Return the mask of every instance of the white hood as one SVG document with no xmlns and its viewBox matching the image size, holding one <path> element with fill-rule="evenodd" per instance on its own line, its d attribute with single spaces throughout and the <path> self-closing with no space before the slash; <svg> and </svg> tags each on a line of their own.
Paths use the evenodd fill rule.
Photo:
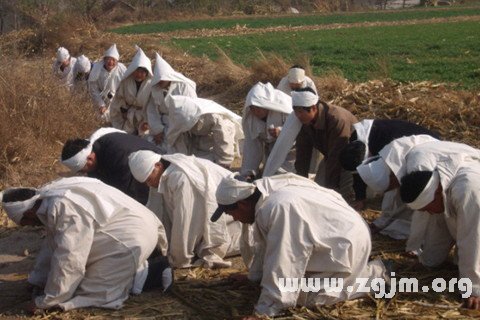
<svg viewBox="0 0 480 320">
<path fill-rule="evenodd" d="M 148 72 L 149 74 L 149 78 L 153 76 L 151 63 L 150 59 L 146 56 L 142 49 L 138 47 L 136 53 L 123 76 L 122 81 L 130 76 L 137 68 L 141 67 L 145 68 Z"/>
<path fill-rule="evenodd" d="M 183 82 L 188 84 L 196 89 L 196 83 L 182 74 L 174 70 L 169 63 L 164 60 L 157 52 L 155 58 L 154 74 L 152 82 L 152 86 L 156 85 L 158 82 L 162 81 Z"/>
</svg>

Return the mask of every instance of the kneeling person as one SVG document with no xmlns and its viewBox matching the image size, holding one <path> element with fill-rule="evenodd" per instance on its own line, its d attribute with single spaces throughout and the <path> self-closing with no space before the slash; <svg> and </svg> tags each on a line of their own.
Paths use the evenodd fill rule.
<svg viewBox="0 0 480 320">
<path fill-rule="evenodd" d="M 347 290 L 347 286 L 356 286 L 356 278 L 384 278 L 385 267 L 381 261 L 368 262 L 371 249 L 371 240 L 368 228 L 362 217 L 351 208 L 338 193 L 322 187 L 310 180 L 291 173 L 260 179 L 252 183 L 237 180 L 233 173 L 219 184 L 216 195 L 219 206 L 211 218 L 213 222 L 225 212 L 236 220 L 249 224 L 254 224 L 254 235 L 256 242 L 256 251 L 249 273 L 249 280 L 261 281 L 262 292 L 255 308 L 257 314 L 271 316 L 278 315 L 281 311 L 297 305 L 310 307 L 316 305 L 332 304 L 337 302 L 366 296 L 368 293 Z M 319 292 L 310 293 L 295 291 L 286 293 L 280 286 L 280 279 L 295 278 L 341 278 L 344 286 L 340 292 L 328 292 L 321 281 Z"/>
<path fill-rule="evenodd" d="M 143 150 L 131 154 L 129 158 L 129 165 L 133 175 L 139 182 L 145 183 L 152 188 L 147 206 L 155 212 L 165 226 L 169 243 L 169 259 L 174 267 L 183 268 L 194 266 L 217 267 L 228 267 L 231 263 L 223 260 L 226 256 L 238 254 L 241 231 L 241 224 L 227 217 L 215 223 L 210 222 L 209 215 L 216 207 L 215 194 L 216 189 L 222 178 L 231 172 L 207 160 L 181 154 L 165 155 L 160 155 L 151 151 Z"/>
<path fill-rule="evenodd" d="M 9 217 L 19 225 L 45 225 L 47 236 L 38 257 L 33 271 L 29 276 L 29 283 L 39 287 L 44 287 L 44 294 L 35 298 L 36 307 L 43 309 L 59 307 L 65 310 L 84 307 L 121 308 L 124 301 L 128 299 L 129 292 L 140 293 L 145 286 L 152 287 L 152 280 L 162 287 L 161 279 L 168 264 L 159 269 L 157 264 L 150 269 L 158 274 L 150 273 L 147 259 L 158 244 L 164 253 L 167 249 L 165 233 L 163 226 L 153 213 L 139 203 L 118 190 L 103 183 L 96 179 L 81 177 L 58 179 L 38 189 L 16 188 L 8 189 L 2 193 L 2 204 Z M 169 283 L 163 283 L 168 287 L 171 282 L 171 271 L 164 276 L 170 276 Z"/>
</svg>

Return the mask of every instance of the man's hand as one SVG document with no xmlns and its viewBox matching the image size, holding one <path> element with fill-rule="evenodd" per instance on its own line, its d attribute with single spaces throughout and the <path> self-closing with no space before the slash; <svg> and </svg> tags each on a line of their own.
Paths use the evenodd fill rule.
<svg viewBox="0 0 480 320">
<path fill-rule="evenodd" d="M 464 306 L 469 309 L 480 310 L 480 297 L 470 296 L 472 297 L 467 298 L 464 303 Z"/>
<path fill-rule="evenodd" d="M 107 110 L 107 107 L 105 106 L 103 106 L 99 108 L 99 111 L 101 115 L 105 114 Z"/>
<path fill-rule="evenodd" d="M 162 131 L 161 133 L 157 133 L 159 134 L 153 136 L 153 138 L 156 144 L 161 144 L 163 142 L 164 138 L 164 134 Z"/>
<path fill-rule="evenodd" d="M 279 127 L 276 127 L 272 128 L 268 128 L 268 131 L 270 135 L 274 138 L 277 138 L 279 135 L 281 131 L 281 128 Z"/>
</svg>

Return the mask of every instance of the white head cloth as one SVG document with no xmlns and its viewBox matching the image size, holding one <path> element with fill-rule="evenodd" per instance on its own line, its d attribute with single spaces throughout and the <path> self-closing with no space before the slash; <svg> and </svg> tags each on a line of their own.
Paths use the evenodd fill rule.
<svg viewBox="0 0 480 320">
<path fill-rule="evenodd" d="M 423 208 L 433 201 L 435 196 L 436 191 L 440 182 L 440 176 L 437 170 L 434 170 L 432 176 L 429 181 L 423 190 L 413 202 L 407 204 L 407 206 L 414 210 L 419 210 Z"/>
<path fill-rule="evenodd" d="M 287 76 L 289 84 L 290 83 L 299 83 L 304 81 L 305 79 L 305 70 L 301 68 L 290 68 Z"/>
<path fill-rule="evenodd" d="M 292 105 L 295 107 L 310 107 L 317 104 L 317 103 L 319 99 L 318 95 L 308 91 L 304 91 L 298 92 L 293 90 L 291 94 L 292 98 Z"/>
<path fill-rule="evenodd" d="M 373 125 L 374 120 L 370 119 L 366 119 L 356 123 L 353 125 L 354 129 L 357 134 L 357 141 L 362 141 L 365 145 L 365 151 L 364 160 L 366 160 L 369 156 L 370 158 L 369 152 L 368 141 L 371 129 Z"/>
<path fill-rule="evenodd" d="M 253 105 L 254 106 L 262 108 L 273 111 L 289 114 L 292 112 L 292 100 L 290 96 L 281 91 L 276 89 L 269 83 L 264 84 L 264 83 L 259 82 L 254 85 L 248 93 L 246 98 L 245 105 L 246 109 Z"/>
<path fill-rule="evenodd" d="M 238 173 L 233 173 L 223 178 L 217 188 L 216 194 L 216 198 L 218 203 L 224 205 L 229 205 L 235 203 L 239 201 L 247 198 L 254 193 L 256 187 L 253 183 L 242 181 L 235 179 Z"/>
<path fill-rule="evenodd" d="M 92 145 L 94 145 L 90 142 L 86 147 L 70 158 L 63 160 L 62 161 L 62 165 L 63 164 L 69 168 L 73 173 L 77 173 L 78 172 L 84 168 L 86 163 L 87 163 L 87 158 L 90 154 L 92 151 Z"/>
<path fill-rule="evenodd" d="M 122 80 L 126 79 L 127 78 L 131 75 L 132 75 L 135 70 L 140 67 L 145 68 L 148 72 L 149 76 L 151 77 L 153 76 L 151 62 L 150 60 L 145 54 L 141 48 L 137 47 L 137 51 L 136 53 L 124 74 Z"/>
<path fill-rule="evenodd" d="M 146 181 L 149 176 L 153 171 L 156 163 L 160 162 L 161 155 L 149 150 L 142 150 L 135 152 L 131 153 L 128 158 L 128 162 L 131 172 L 135 179 L 142 183 Z"/>
<path fill-rule="evenodd" d="M 117 49 L 116 44 L 114 44 L 107 50 L 106 50 L 103 57 L 109 57 L 113 58 L 118 61 L 120 57 L 119 53 Z"/>
<path fill-rule="evenodd" d="M 363 163 L 357 167 L 357 171 L 360 176 L 365 183 L 374 191 L 378 193 L 382 193 L 386 191 L 389 185 L 390 181 L 390 170 L 382 158 L 379 158 L 375 160 L 372 159 L 368 159 Z M 370 162 L 369 160 L 374 160 Z"/>
<path fill-rule="evenodd" d="M 59 47 L 56 54 L 56 60 L 61 63 L 68 59 L 70 56 L 69 52 L 66 48 L 62 47 Z"/>
<path fill-rule="evenodd" d="M 154 70 L 153 74 L 154 74 L 152 82 L 152 86 L 157 84 L 158 82 L 163 81 L 182 82 L 186 83 L 195 88 L 196 87 L 196 83 L 182 74 L 174 70 L 172 66 L 166 61 L 157 53 L 155 55 L 155 63 Z"/>
<path fill-rule="evenodd" d="M 9 193 L 18 189 L 26 189 L 24 188 L 9 188 L 2 192 L 0 199 L 2 203 L 3 208 L 9 217 L 11 219 L 18 225 L 19 225 L 24 213 L 35 205 L 35 202 L 39 199 L 40 195 L 38 194 L 38 190 L 33 188 L 27 188 L 37 192 L 33 197 L 23 201 L 7 202 L 3 202 L 3 196 Z"/>
<path fill-rule="evenodd" d="M 90 136 L 89 141 L 90 142 L 86 147 L 70 158 L 61 161 L 64 165 L 68 167 L 73 173 L 76 173 L 83 169 L 87 161 L 87 157 L 89 156 L 92 151 L 93 145 L 97 139 L 102 137 L 107 134 L 116 132 L 123 133 L 127 132 L 120 130 L 114 128 L 106 127 L 104 128 L 100 128 L 97 130 Z"/>
<path fill-rule="evenodd" d="M 86 73 L 90 72 L 91 67 L 91 63 L 89 59 L 84 55 L 80 55 L 82 56 L 77 57 L 77 61 L 75 65 L 76 72 L 82 73 Z"/>
</svg>

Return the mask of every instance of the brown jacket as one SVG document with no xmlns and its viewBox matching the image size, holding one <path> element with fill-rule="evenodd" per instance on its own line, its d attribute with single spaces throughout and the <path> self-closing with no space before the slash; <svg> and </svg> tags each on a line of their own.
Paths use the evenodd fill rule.
<svg viewBox="0 0 480 320">
<path fill-rule="evenodd" d="M 319 115 L 315 123 L 308 125 L 303 125 L 296 139 L 296 158 L 295 167 L 298 174 L 304 176 L 308 175 L 313 148 L 317 149 L 324 155 L 325 167 L 326 171 L 325 176 L 326 185 L 324 187 L 335 189 L 339 187 L 340 175 L 342 169 L 338 159 L 340 152 L 349 141 L 353 125 L 358 122 L 355 116 L 347 110 L 341 107 L 330 105 L 324 102 L 320 101 L 318 106 L 319 110 Z"/>
</svg>

